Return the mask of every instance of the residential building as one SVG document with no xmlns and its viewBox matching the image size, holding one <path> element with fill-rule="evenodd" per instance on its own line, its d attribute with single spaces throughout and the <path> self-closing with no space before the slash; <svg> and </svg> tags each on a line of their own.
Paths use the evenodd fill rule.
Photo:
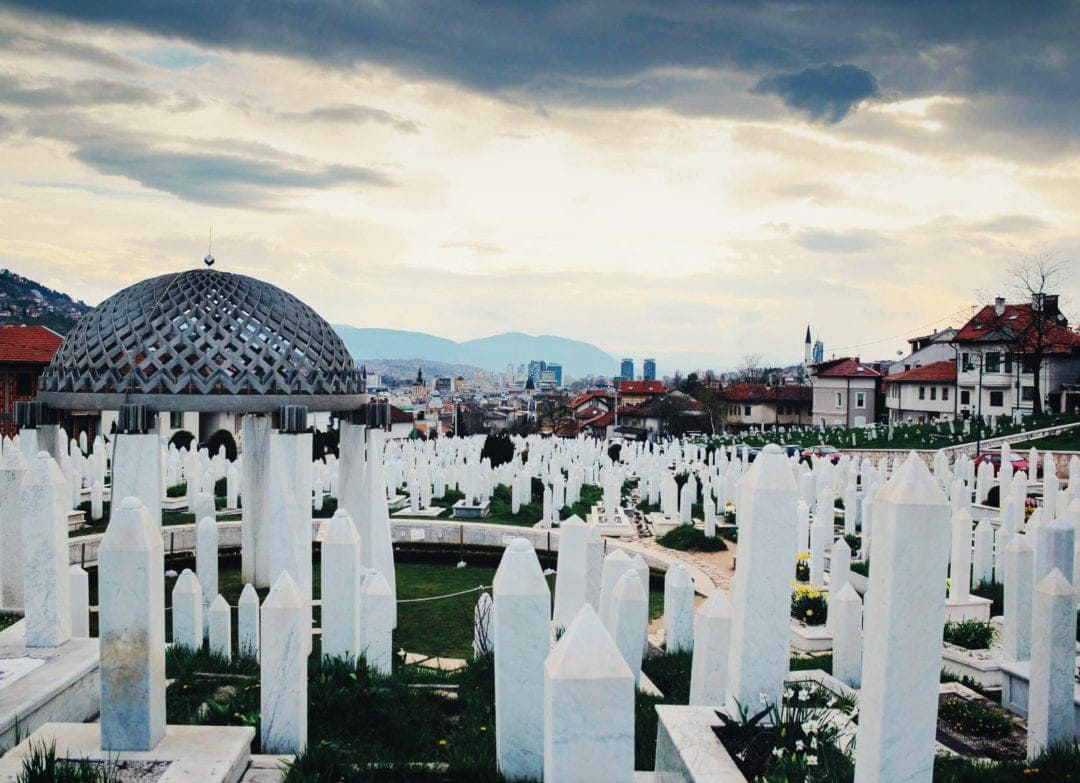
<svg viewBox="0 0 1080 783">
<path fill-rule="evenodd" d="M 635 406 L 647 402 L 666 393 L 666 388 L 661 381 L 644 381 L 622 380 L 618 386 L 619 405 Z"/>
<path fill-rule="evenodd" d="M 873 367 L 860 361 L 859 357 L 845 357 L 811 365 L 813 396 L 813 424 L 823 426 L 841 426 L 854 427 L 865 426 L 876 421 L 878 409 L 878 396 L 881 373 Z"/>
<path fill-rule="evenodd" d="M 755 428 L 764 429 L 785 426 L 810 424 L 812 420 L 813 391 L 811 387 L 800 385 L 778 385 L 768 386 L 763 384 L 741 383 L 723 390 L 725 405 L 725 421 L 728 426 L 737 429 Z"/>
<path fill-rule="evenodd" d="M 620 376 L 623 381 L 631 381 L 635 380 L 634 369 L 634 362 L 632 358 L 624 358 L 621 360 L 620 371 Z"/>
<path fill-rule="evenodd" d="M 907 356 L 891 364 L 888 370 L 888 376 L 909 371 L 919 367 L 950 360 L 955 360 L 956 354 L 952 341 L 957 333 L 956 328 L 948 327 L 928 335 L 908 340 L 910 351 Z"/>
<path fill-rule="evenodd" d="M 888 375 L 884 379 L 885 393 L 885 403 L 890 423 L 908 422 L 921 423 L 955 418 L 957 407 L 957 362 L 953 359 L 918 366 L 906 371 Z"/>
<path fill-rule="evenodd" d="M 643 362 L 643 368 L 642 379 L 645 381 L 656 381 L 656 363 L 654 358 L 646 358 Z"/>
<path fill-rule="evenodd" d="M 38 379 L 62 343 L 63 337 L 50 329 L 40 326 L 9 325 L 0 327 L 0 433 L 9 436 L 16 435 L 16 429 L 12 416 L 15 402 L 32 401 L 37 393 Z"/>
<path fill-rule="evenodd" d="M 433 386 L 433 392 L 437 395 L 448 394 L 453 392 L 453 379 L 448 376 L 438 376 L 434 379 Z"/>
<path fill-rule="evenodd" d="M 1071 330 L 1064 315 L 1059 311 L 1057 295 L 1043 295 L 1028 303 L 1007 305 L 1003 297 L 996 298 L 994 304 L 984 306 L 954 335 L 953 346 L 959 358 L 957 379 L 958 393 L 958 414 L 962 417 L 973 415 L 993 416 L 1031 413 L 1035 396 L 1035 357 L 1042 354 L 1038 378 L 1043 410 L 1071 410 L 1080 404 L 1080 397 L 1074 387 L 1080 379 L 1080 336 Z"/>
<path fill-rule="evenodd" d="M 540 390 L 548 391 L 553 390 L 558 388 L 557 377 L 555 372 L 551 370 L 549 364 L 549 369 L 545 370 L 541 373 L 539 386 Z"/>
</svg>

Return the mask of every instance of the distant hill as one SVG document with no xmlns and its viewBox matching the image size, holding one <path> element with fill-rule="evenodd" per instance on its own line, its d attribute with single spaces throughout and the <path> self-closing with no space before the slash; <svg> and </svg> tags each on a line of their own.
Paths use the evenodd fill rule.
<svg viewBox="0 0 1080 783">
<path fill-rule="evenodd" d="M 369 374 L 378 374 L 386 385 L 408 385 L 415 379 L 418 369 L 422 369 L 424 377 L 428 379 L 438 376 L 448 376 L 454 378 L 461 376 L 468 380 L 473 380 L 476 373 L 483 371 L 483 368 L 467 365 L 447 363 L 428 359 L 409 358 L 407 359 L 362 359 L 358 362 L 365 367 Z"/>
<path fill-rule="evenodd" d="M 0 324 L 20 324 L 45 326 L 62 335 L 66 335 L 80 318 L 92 308 L 81 301 L 74 301 L 67 295 L 53 290 L 35 281 L 3 268 L 0 272 Z"/>
<path fill-rule="evenodd" d="M 506 333 L 459 343 L 451 340 L 419 332 L 334 325 L 349 350 L 358 361 L 415 358 L 460 365 L 470 365 L 490 371 L 505 372 L 508 365 L 526 364 L 533 359 L 561 363 L 564 378 L 584 376 L 588 374 L 610 376 L 617 372 L 617 363 L 613 357 L 591 343 L 549 335 L 535 336 L 518 333 Z"/>
</svg>

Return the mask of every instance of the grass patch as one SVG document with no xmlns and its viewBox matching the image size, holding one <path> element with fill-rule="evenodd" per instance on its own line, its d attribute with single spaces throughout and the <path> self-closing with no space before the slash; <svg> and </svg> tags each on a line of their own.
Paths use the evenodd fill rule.
<svg viewBox="0 0 1080 783">
<path fill-rule="evenodd" d="M 964 734 L 989 739 L 1000 739 L 1010 736 L 1014 728 L 1012 720 L 998 708 L 993 707 L 979 701 L 957 698 L 941 701 L 938 710 L 938 718 Z"/>
<path fill-rule="evenodd" d="M 656 539 L 659 544 L 665 547 L 680 551 L 714 552 L 727 550 L 727 546 L 721 537 L 707 537 L 704 532 L 692 526 L 686 525 L 680 525 L 664 535 Z"/>
<path fill-rule="evenodd" d="M 970 650 L 980 650 L 989 648 L 997 632 L 990 623 L 972 619 L 961 621 L 946 621 L 944 629 L 944 641 L 951 644 Z"/>
<path fill-rule="evenodd" d="M 802 655 L 791 657 L 789 663 L 789 670 L 793 672 L 819 669 L 831 674 L 832 672 L 832 653 L 818 655 Z"/>
<path fill-rule="evenodd" d="M 1030 762 L 1019 761 L 983 762 L 954 757 L 935 756 L 933 776 L 934 783 L 1015 783 L 1033 781 L 1040 783 L 1062 783 L 1080 781 L 1080 746 L 1076 743 L 1066 743 L 1050 748 Z"/>
</svg>

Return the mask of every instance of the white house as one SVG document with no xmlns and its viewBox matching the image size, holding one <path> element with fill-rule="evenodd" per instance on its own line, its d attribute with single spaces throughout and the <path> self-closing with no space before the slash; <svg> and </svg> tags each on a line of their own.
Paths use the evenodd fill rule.
<svg viewBox="0 0 1080 783">
<path fill-rule="evenodd" d="M 906 422 L 921 423 L 955 418 L 957 407 L 956 385 L 957 373 L 955 359 L 933 363 L 888 376 L 884 379 L 885 391 L 885 403 L 890 423 Z"/>
<path fill-rule="evenodd" d="M 943 361 L 955 360 L 956 353 L 952 343 L 958 330 L 952 327 L 948 327 L 925 336 L 909 339 L 910 353 L 890 366 L 888 372 L 890 376 L 924 366 Z"/>
</svg>

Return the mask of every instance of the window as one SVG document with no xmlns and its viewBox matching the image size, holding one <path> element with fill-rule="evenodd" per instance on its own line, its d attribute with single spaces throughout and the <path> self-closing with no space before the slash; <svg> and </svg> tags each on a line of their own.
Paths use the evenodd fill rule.
<svg viewBox="0 0 1080 783">
<path fill-rule="evenodd" d="M 1001 354 L 998 352 L 987 352 L 984 356 L 984 371 L 987 373 L 996 373 L 1001 371 Z"/>
<path fill-rule="evenodd" d="M 750 416 L 751 414 L 751 406 L 749 405 L 745 405 L 744 408 L 744 415 L 746 416 Z"/>
<path fill-rule="evenodd" d="M 1032 357 L 1023 357 L 1021 364 L 1022 372 L 1026 374 L 1033 374 L 1035 371 L 1035 363 Z"/>
<path fill-rule="evenodd" d="M 947 387 L 942 387 L 942 401 L 949 401 L 949 391 L 950 393 L 949 387 L 945 386 Z"/>
<path fill-rule="evenodd" d="M 866 407 L 866 393 L 861 391 L 856 393 L 856 408 L 861 409 Z"/>
<path fill-rule="evenodd" d="M 919 399 L 923 401 L 926 397 L 926 387 L 924 386 L 920 386 L 919 389 Z"/>
<path fill-rule="evenodd" d="M 970 391 L 966 390 L 962 390 L 960 393 L 960 403 L 963 405 L 970 405 Z"/>
<path fill-rule="evenodd" d="M 937 387 L 930 387 L 930 399 L 932 400 L 936 400 L 937 398 Z"/>
<path fill-rule="evenodd" d="M 176 430 L 183 429 L 184 423 L 184 417 L 183 412 L 178 412 L 174 411 L 169 413 L 169 424 L 170 428 Z"/>
<path fill-rule="evenodd" d="M 973 364 L 971 360 L 971 353 L 962 353 L 961 355 L 962 371 L 972 371 L 974 368 Z"/>
<path fill-rule="evenodd" d="M 1024 386 L 1021 390 L 1021 397 L 1022 401 L 1026 402 L 1030 402 L 1034 401 L 1034 386 Z"/>
<path fill-rule="evenodd" d="M 1013 372 L 1013 355 L 1010 353 L 1006 353 L 1004 357 L 1004 372 L 1008 374 Z"/>
<path fill-rule="evenodd" d="M 26 373 L 20 373 L 16 375 L 16 383 L 15 394 L 22 396 L 28 396 L 33 394 L 32 385 L 33 387 L 33 375 Z"/>
<path fill-rule="evenodd" d="M 1003 399 L 1003 391 L 991 391 L 989 394 L 989 403 L 990 407 L 1003 407 L 1004 404 Z"/>
<path fill-rule="evenodd" d="M 843 400 L 842 393 L 837 392 L 835 396 L 835 403 L 837 408 L 843 408 Z"/>
</svg>

